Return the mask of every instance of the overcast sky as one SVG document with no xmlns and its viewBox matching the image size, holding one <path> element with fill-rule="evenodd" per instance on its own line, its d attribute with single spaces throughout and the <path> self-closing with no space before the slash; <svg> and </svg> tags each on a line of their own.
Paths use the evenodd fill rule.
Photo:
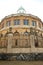
<svg viewBox="0 0 43 65">
<path fill-rule="evenodd" d="M 32 14 L 38 16 L 43 22 L 43 0 L 0 0 L 0 21 L 6 16 L 11 14 L 15 14 L 17 12 L 18 8 L 22 7 L 21 6 L 25 9 L 27 13 Z"/>
</svg>

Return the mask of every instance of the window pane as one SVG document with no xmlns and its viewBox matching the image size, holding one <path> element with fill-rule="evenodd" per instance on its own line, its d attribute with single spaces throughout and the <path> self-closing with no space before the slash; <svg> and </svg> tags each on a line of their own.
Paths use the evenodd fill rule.
<svg viewBox="0 0 43 65">
<path fill-rule="evenodd" d="M 24 21 L 24 25 L 28 25 L 28 20 L 25 19 Z"/>
<path fill-rule="evenodd" d="M 14 25 L 18 24 L 17 23 L 16 19 L 15 21 L 14 19 Z"/>
<path fill-rule="evenodd" d="M 20 20 L 18 19 L 17 21 L 17 25 L 20 25 Z"/>
<path fill-rule="evenodd" d="M 36 21 L 32 21 L 32 26 L 36 26 Z"/>
<path fill-rule="evenodd" d="M 10 26 L 10 21 L 6 22 L 6 25 L 9 26 Z"/>
<path fill-rule="evenodd" d="M 14 20 L 14 25 L 20 25 L 20 20 L 18 19 L 19 20 Z"/>
</svg>

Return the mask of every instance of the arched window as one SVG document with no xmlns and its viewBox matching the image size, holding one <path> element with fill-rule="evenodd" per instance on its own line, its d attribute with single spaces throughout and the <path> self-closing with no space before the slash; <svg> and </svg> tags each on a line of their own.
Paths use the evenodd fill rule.
<svg viewBox="0 0 43 65">
<path fill-rule="evenodd" d="M 14 33 L 14 41 L 15 47 L 18 47 L 18 43 L 19 37 L 19 32 L 16 30 Z"/>
</svg>

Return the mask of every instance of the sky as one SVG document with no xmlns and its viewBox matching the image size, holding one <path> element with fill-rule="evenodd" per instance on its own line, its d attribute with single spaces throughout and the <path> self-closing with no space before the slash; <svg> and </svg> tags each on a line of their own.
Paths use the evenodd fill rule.
<svg viewBox="0 0 43 65">
<path fill-rule="evenodd" d="M 26 11 L 26 13 L 31 14 L 37 16 L 43 21 L 43 0 L 0 0 L 0 22 L 5 16 L 9 16 L 8 15 L 17 13 L 17 10 L 22 6 Z"/>
</svg>

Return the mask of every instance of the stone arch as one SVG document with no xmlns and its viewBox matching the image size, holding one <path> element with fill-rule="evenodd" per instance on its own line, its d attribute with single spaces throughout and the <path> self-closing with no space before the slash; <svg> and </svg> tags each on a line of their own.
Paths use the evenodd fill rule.
<svg viewBox="0 0 43 65">
<path fill-rule="evenodd" d="M 18 31 L 16 30 L 14 33 L 14 35 L 18 35 L 19 36 L 20 35 Z"/>
<path fill-rule="evenodd" d="M 13 34 L 13 42 L 12 47 L 19 47 L 19 42 L 20 44 L 19 40 L 20 42 L 20 35 L 18 31 L 16 30 Z"/>
<path fill-rule="evenodd" d="M 8 35 L 8 34 L 12 34 L 13 36 L 13 32 L 11 32 L 7 31 L 5 35 L 6 38 Z"/>
<path fill-rule="evenodd" d="M 24 35 L 29 35 L 29 31 L 28 33 L 27 29 L 24 33 Z"/>
<path fill-rule="evenodd" d="M 23 47 L 30 47 L 30 43 L 29 38 L 30 38 L 29 33 L 27 30 L 23 33 L 22 43 L 25 43 L 21 45 L 23 45 Z"/>
</svg>

